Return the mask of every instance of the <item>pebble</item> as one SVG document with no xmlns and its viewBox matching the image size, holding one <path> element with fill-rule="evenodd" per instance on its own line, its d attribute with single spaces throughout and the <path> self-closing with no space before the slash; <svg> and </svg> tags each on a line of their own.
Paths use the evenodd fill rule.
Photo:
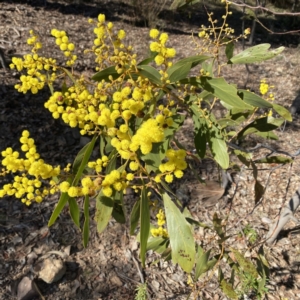
<svg viewBox="0 0 300 300">
<path fill-rule="evenodd" d="M 123 286 L 123 284 L 121 280 L 118 276 L 115 275 L 111 277 L 110 280 L 111 284 L 119 287 Z"/>
<path fill-rule="evenodd" d="M 158 281 L 154 280 L 151 281 L 152 286 L 154 289 L 154 290 L 158 292 L 160 287 L 160 283 Z"/>
<path fill-rule="evenodd" d="M 19 282 L 17 290 L 17 300 L 30 300 L 37 296 L 38 296 L 38 291 L 36 290 L 34 282 L 28 277 L 23 277 L 23 279 Z"/>
<path fill-rule="evenodd" d="M 41 269 L 38 274 L 39 278 L 46 282 L 46 283 L 50 284 L 59 280 L 63 277 L 66 271 L 66 267 L 61 259 L 58 259 L 46 258 L 42 264 Z"/>
</svg>

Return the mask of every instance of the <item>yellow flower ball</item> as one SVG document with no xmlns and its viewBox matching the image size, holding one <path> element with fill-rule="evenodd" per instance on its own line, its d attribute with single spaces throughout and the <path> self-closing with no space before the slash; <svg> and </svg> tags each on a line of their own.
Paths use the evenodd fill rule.
<svg viewBox="0 0 300 300">
<path fill-rule="evenodd" d="M 99 13 L 98 18 L 99 23 L 104 23 L 105 21 L 105 15 L 104 14 L 100 14 Z"/>
<path fill-rule="evenodd" d="M 156 29 L 151 29 L 149 33 L 149 36 L 154 39 L 156 39 L 158 37 L 159 33 L 160 32 Z"/>
<path fill-rule="evenodd" d="M 69 196 L 72 197 L 77 197 L 78 195 L 78 188 L 73 186 L 69 188 L 68 191 L 67 190 Z"/>
<path fill-rule="evenodd" d="M 168 174 L 165 176 L 165 180 L 168 184 L 169 183 L 173 182 L 173 175 L 172 174 Z"/>
</svg>

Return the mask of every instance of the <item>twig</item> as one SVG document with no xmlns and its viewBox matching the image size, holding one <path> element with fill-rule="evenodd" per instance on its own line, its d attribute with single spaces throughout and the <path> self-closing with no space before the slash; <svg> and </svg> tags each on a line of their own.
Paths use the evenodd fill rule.
<svg viewBox="0 0 300 300">
<path fill-rule="evenodd" d="M 252 10 L 257 10 L 261 9 L 262 10 L 270 13 L 274 15 L 291 16 L 299 16 L 300 14 L 300 13 L 296 13 L 282 12 L 276 12 L 264 7 L 264 6 L 259 5 L 255 6 L 251 6 L 244 3 L 240 3 L 232 2 L 230 3 L 232 4 L 239 7 L 246 7 L 251 9 Z"/>
<path fill-rule="evenodd" d="M 269 33 L 279 35 L 292 34 L 300 32 L 300 30 L 295 30 L 280 32 L 275 32 L 270 29 L 263 24 L 258 18 L 255 18 L 256 22 L 260 24 L 264 29 L 266 29 Z"/>
<path fill-rule="evenodd" d="M 254 10 L 254 12 L 260 9 L 260 10 L 268 12 L 274 15 L 291 16 L 299 16 L 300 14 L 300 13 L 279 12 L 276 12 L 266 8 L 265 7 L 260 5 L 254 6 L 246 5 L 244 0 L 243 3 L 239 3 L 233 2 L 230 3 L 236 6 L 244 8 L 243 9 L 243 14 L 246 7 L 252 10 Z M 280 32 L 275 32 L 266 27 L 257 17 L 255 12 L 254 23 L 255 22 L 259 23 L 262 27 L 268 31 L 269 33 L 279 35 L 292 34 L 300 32 L 300 30 L 295 30 Z"/>
<path fill-rule="evenodd" d="M 280 210 L 280 215 L 278 219 L 271 225 L 268 233 L 266 236 L 266 243 L 271 244 L 273 243 L 284 226 L 288 221 L 293 220 L 296 222 L 298 222 L 293 215 L 295 211 L 296 211 L 300 204 L 300 185 L 293 196 L 289 201 L 288 205 L 285 207 L 282 206 Z M 228 146 L 234 149 L 239 149 L 237 150 L 243 151 L 247 153 L 253 152 L 258 149 L 263 148 L 267 149 L 272 152 L 266 156 L 268 156 L 274 153 L 280 153 L 288 156 L 294 158 L 300 155 L 300 148 L 294 154 L 284 151 L 274 149 L 267 145 L 262 144 L 258 144 L 254 147 L 250 149 L 244 149 L 232 143 L 228 143 Z M 269 175 L 265 189 L 263 195 L 259 201 L 248 215 L 248 216 L 252 214 L 255 209 L 261 202 L 263 198 L 270 180 L 270 177 L 273 171 L 282 166 L 275 166 L 271 171 Z M 290 184 L 289 180 L 286 190 L 286 195 Z M 241 221 L 240 219 L 236 225 L 238 225 Z"/>
<path fill-rule="evenodd" d="M 228 146 L 234 149 L 236 149 L 244 152 L 249 153 L 253 152 L 261 148 L 264 148 L 270 150 L 271 152 L 268 156 L 274 153 L 278 153 L 286 155 L 293 158 L 299 155 L 300 155 L 300 148 L 293 154 L 290 153 L 285 151 L 279 150 L 277 150 L 267 145 L 259 143 L 254 147 L 249 149 L 245 149 L 241 147 L 240 147 L 235 144 L 228 142 Z"/>
<path fill-rule="evenodd" d="M 145 283 L 144 277 L 141 271 L 138 263 L 133 254 L 131 256 L 137 269 L 142 283 Z M 151 300 L 150 294 L 149 294 L 148 290 L 146 290 L 147 296 L 149 300 Z"/>
<path fill-rule="evenodd" d="M 12 28 L 17 34 L 19 38 L 21 36 L 18 30 L 14 27 L 9 27 Z"/>
</svg>

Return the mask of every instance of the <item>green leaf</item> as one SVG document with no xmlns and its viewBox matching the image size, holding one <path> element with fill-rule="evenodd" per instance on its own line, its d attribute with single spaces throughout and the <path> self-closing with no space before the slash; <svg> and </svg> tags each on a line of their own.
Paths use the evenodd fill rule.
<svg viewBox="0 0 300 300">
<path fill-rule="evenodd" d="M 51 95 L 55 94 L 54 93 L 54 91 L 53 84 L 50 84 L 48 83 L 48 85 Z M 48 82 L 50 82 L 51 78 L 49 74 L 47 74 L 47 76 Z"/>
<path fill-rule="evenodd" d="M 273 140 L 277 140 L 279 139 L 277 135 L 273 132 L 256 132 L 255 135 L 259 136 L 266 139 Z"/>
<path fill-rule="evenodd" d="M 189 217 L 186 217 L 186 219 L 189 224 L 194 225 L 205 228 L 210 229 L 212 228 L 210 226 L 206 224 L 193 219 Z"/>
<path fill-rule="evenodd" d="M 214 60 L 209 60 L 211 61 L 206 61 L 202 63 L 201 68 L 202 69 L 207 73 L 207 72 L 210 73 L 206 76 L 215 77 L 213 76 L 214 64 Z"/>
<path fill-rule="evenodd" d="M 174 0 L 171 5 L 170 8 L 172 10 L 181 9 L 185 9 L 189 6 L 193 5 L 200 2 L 200 0 Z"/>
<path fill-rule="evenodd" d="M 76 174 L 74 179 L 72 183 L 72 186 L 77 186 L 77 185 L 82 174 L 88 162 L 93 150 L 94 146 L 95 143 L 97 139 L 97 135 L 95 135 L 92 140 L 92 141 L 85 145 L 79 152 L 74 160 L 72 170 L 73 170 L 73 174 Z"/>
<path fill-rule="evenodd" d="M 220 217 L 219 219 L 217 213 L 214 213 L 213 218 L 213 225 L 214 229 L 218 235 L 221 239 L 221 241 L 224 241 L 226 238 L 225 232 L 223 228 L 222 221 L 223 221 Z"/>
<path fill-rule="evenodd" d="M 239 109 L 232 108 L 234 109 L 230 109 L 229 115 L 227 115 L 228 118 L 232 118 L 231 119 L 239 124 L 243 122 L 249 118 L 249 116 L 254 112 L 252 111 L 248 111 L 244 112 L 246 111 Z"/>
<path fill-rule="evenodd" d="M 283 46 L 276 49 L 275 49 L 268 51 L 271 45 L 269 44 L 261 44 L 249 48 L 245 50 L 233 57 L 228 61 L 228 64 L 246 64 L 265 61 L 274 57 L 281 53 L 284 49 L 284 47 Z"/>
<path fill-rule="evenodd" d="M 147 245 L 148 239 L 150 231 L 150 219 L 149 200 L 147 194 L 147 190 L 145 186 L 144 185 L 141 194 L 140 215 L 140 228 L 141 226 L 140 233 L 140 256 L 143 268 L 144 266 L 145 268 L 145 264 Z"/>
<path fill-rule="evenodd" d="M 141 154 L 141 158 L 145 163 L 145 167 L 148 173 L 153 172 L 151 171 L 155 172 L 158 170 L 159 166 L 164 158 L 166 154 L 166 149 L 164 149 L 164 142 L 160 142 L 162 143 L 156 143 L 152 145 L 152 148 L 151 152 L 145 155 Z"/>
<path fill-rule="evenodd" d="M 280 105 L 273 103 L 273 109 L 286 120 L 290 122 L 292 122 L 292 116 L 291 114 L 287 109 Z"/>
<path fill-rule="evenodd" d="M 250 161 L 252 158 L 252 154 L 250 153 L 245 152 L 235 149 L 234 152 L 235 154 L 242 163 L 243 164 L 244 164 L 248 167 L 249 167 L 251 163 Z"/>
<path fill-rule="evenodd" d="M 100 135 L 99 147 L 100 153 L 100 157 L 103 157 L 105 154 L 104 150 L 105 148 L 106 143 L 105 139 L 103 135 Z"/>
<path fill-rule="evenodd" d="M 258 274 L 255 266 L 250 260 L 244 257 L 238 250 L 231 248 L 229 249 L 233 252 L 234 256 L 238 263 L 241 269 L 246 273 L 253 278 L 258 278 Z"/>
<path fill-rule="evenodd" d="M 188 63 L 187 64 L 179 66 L 178 65 L 176 70 L 170 68 L 175 67 L 177 67 L 174 65 L 167 70 L 167 74 L 168 72 L 168 71 L 172 72 L 169 76 L 169 78 L 168 78 L 172 84 L 173 83 L 176 82 L 182 79 L 186 78 L 189 73 L 191 69 L 191 65 L 192 64 Z"/>
<path fill-rule="evenodd" d="M 138 63 L 138 67 L 140 65 L 147 65 L 154 60 L 158 53 L 159 52 L 152 52 L 151 50 L 151 53 L 149 57 L 145 59 Z"/>
<path fill-rule="evenodd" d="M 197 257 L 196 261 L 195 276 L 195 280 L 197 280 L 200 276 L 202 274 L 208 271 L 208 264 L 207 264 L 210 254 L 211 250 L 209 250 L 206 252 L 205 253 L 202 247 L 198 246 Z"/>
<path fill-rule="evenodd" d="M 83 242 L 83 246 L 86 248 L 88 244 L 89 238 L 89 197 L 90 196 L 86 195 L 84 201 L 84 221 L 82 233 Z"/>
<path fill-rule="evenodd" d="M 134 235 L 134 232 L 138 224 L 138 223 L 140 216 L 140 200 L 136 201 L 131 212 L 130 221 L 130 235 Z"/>
<path fill-rule="evenodd" d="M 161 254 L 161 258 L 165 261 L 170 261 L 172 258 L 172 251 L 169 247 Z"/>
<path fill-rule="evenodd" d="M 209 133 L 209 138 L 207 138 L 208 142 L 209 145 L 214 158 L 218 164 L 223 168 L 221 169 L 228 169 L 229 165 L 229 156 L 226 143 L 225 140 L 220 137 L 215 137 L 210 134 L 212 133 Z"/>
<path fill-rule="evenodd" d="M 68 76 L 70 78 L 74 85 L 78 84 L 77 83 L 72 74 L 70 74 L 72 73 L 67 70 L 69 69 L 63 68 L 62 68 L 64 71 Z"/>
<path fill-rule="evenodd" d="M 243 136 L 254 133 L 261 132 L 266 132 L 274 130 L 280 126 L 284 121 L 284 119 L 280 118 L 267 117 L 263 117 L 255 120 L 248 125 L 242 130 L 239 133 L 237 137 L 239 139 Z"/>
<path fill-rule="evenodd" d="M 228 42 L 225 49 L 225 53 L 228 60 L 230 60 L 233 56 L 234 47 L 234 43 L 233 42 L 229 42 L 229 44 Z"/>
<path fill-rule="evenodd" d="M 124 212 L 123 207 L 123 192 L 115 192 L 114 199 L 114 205 L 112 213 L 112 217 L 118 222 L 122 224 L 124 224 L 126 221 Z"/>
<path fill-rule="evenodd" d="M 57 218 L 60 214 L 63 208 L 64 208 L 68 201 L 69 197 L 68 193 L 61 193 L 60 199 L 59 200 L 48 222 L 48 227 L 52 226 L 55 222 Z M 73 179 L 73 177 L 69 177 L 67 180 L 68 183 L 71 183 Z"/>
<path fill-rule="evenodd" d="M 259 159 L 258 159 L 253 162 L 258 163 L 272 163 L 281 164 L 292 163 L 293 161 L 293 159 L 288 157 L 282 156 L 268 156 L 270 157 L 266 157 Z"/>
<path fill-rule="evenodd" d="M 113 80 L 115 80 L 121 76 L 121 74 L 118 74 L 115 68 L 115 66 L 112 66 L 100 71 L 94 75 L 92 76 L 92 80 L 98 81 L 99 82 L 103 80 L 105 80 L 106 82 L 110 82 L 109 77 L 112 76 Z"/>
<path fill-rule="evenodd" d="M 65 82 L 63 82 L 61 91 L 64 95 L 67 91 L 68 93 L 68 88 Z"/>
<path fill-rule="evenodd" d="M 190 273 L 192 269 L 194 264 L 196 251 L 195 250 L 195 244 L 192 232 L 190 226 L 183 215 L 175 204 L 171 199 L 168 194 L 164 192 L 162 195 L 164 203 L 167 224 L 168 232 L 170 238 L 170 242 L 172 251 L 172 259 L 174 263 L 178 263 L 184 271 Z"/>
<path fill-rule="evenodd" d="M 226 103 L 231 106 L 234 107 L 246 110 L 247 109 L 252 109 L 253 107 L 243 101 L 237 94 L 237 89 L 233 86 L 229 84 L 222 78 L 201 77 L 200 79 L 201 85 L 205 90 L 213 94 L 213 95 Z"/>
<path fill-rule="evenodd" d="M 68 201 L 69 203 L 69 209 L 71 217 L 75 225 L 80 229 L 80 213 L 78 205 L 76 201 L 73 197 L 69 197 Z"/>
<path fill-rule="evenodd" d="M 206 151 L 206 141 L 207 127 L 206 120 L 203 115 L 203 114 L 200 109 L 197 105 L 194 104 L 190 106 L 190 108 L 192 112 L 192 117 L 194 124 L 194 142 L 196 149 L 197 152 L 200 157 L 200 158 L 204 158 Z"/>
<path fill-rule="evenodd" d="M 161 76 L 159 72 L 154 68 L 150 66 L 146 65 L 138 65 L 137 67 L 138 71 L 138 75 L 143 76 L 141 77 L 148 78 L 149 80 L 149 81 L 155 84 L 160 86 L 162 84 L 161 80 Z"/>
<path fill-rule="evenodd" d="M 226 143 L 225 138 L 222 134 L 220 128 L 217 127 L 218 123 L 215 124 L 216 121 L 214 116 L 211 113 L 209 116 L 210 120 L 207 122 L 207 115 L 205 119 L 202 111 L 199 107 L 195 105 L 191 105 L 190 108 L 192 112 L 192 118 L 194 122 L 194 131 L 195 135 L 194 140 L 195 146 L 198 154 L 202 159 L 205 155 L 206 151 L 206 145 L 207 141 L 216 162 L 224 169 L 227 169 L 229 165 L 229 156 Z M 209 122 L 209 126 L 207 123 Z"/>
<path fill-rule="evenodd" d="M 63 208 L 64 208 L 68 201 L 69 197 L 68 193 L 61 193 L 61 195 L 57 205 L 56 206 L 48 222 L 48 227 L 52 226 L 55 222 L 57 218 L 60 214 Z"/>
<path fill-rule="evenodd" d="M 117 154 L 117 150 L 114 148 L 112 152 L 110 153 L 109 158 L 109 162 L 106 168 L 106 174 L 108 174 L 112 171 L 116 169 L 116 164 Z"/>
<path fill-rule="evenodd" d="M 104 152 L 107 153 L 112 153 L 115 149 L 111 144 L 111 137 L 107 137 L 109 136 L 105 137 L 106 144 L 105 147 Z"/>
<path fill-rule="evenodd" d="M 205 90 L 204 90 L 195 98 L 197 99 L 201 99 L 201 97 L 204 101 L 208 102 L 213 101 L 214 97 L 215 96 L 211 93 Z"/>
<path fill-rule="evenodd" d="M 234 290 L 231 284 L 230 284 L 224 279 L 223 279 L 220 284 L 220 286 L 225 295 L 231 299 L 237 300 L 238 299 L 239 299 L 238 295 Z"/>
<path fill-rule="evenodd" d="M 264 253 L 263 248 L 263 246 L 261 246 L 258 252 L 257 265 L 257 269 L 259 274 L 261 278 L 262 279 L 258 281 L 258 292 L 263 295 L 264 294 L 266 293 L 266 285 L 270 274 L 269 265 Z"/>
<path fill-rule="evenodd" d="M 106 227 L 111 217 L 112 212 L 114 203 L 113 204 L 113 199 L 112 199 L 108 197 L 104 196 L 102 190 L 101 190 L 96 199 L 96 207 L 95 220 L 97 223 L 97 231 L 101 234 Z"/>
<path fill-rule="evenodd" d="M 158 254 L 162 254 L 167 249 L 168 245 L 168 239 L 161 237 L 149 237 L 147 245 L 147 251 L 152 250 L 158 253 Z"/>
<path fill-rule="evenodd" d="M 240 123 L 238 122 L 237 122 L 229 118 L 221 118 L 217 120 L 219 125 L 222 127 L 220 128 L 225 128 L 229 126 L 236 126 Z"/>
<path fill-rule="evenodd" d="M 192 68 L 212 57 L 201 55 L 203 56 L 193 56 L 185 58 L 180 60 L 174 64 L 167 70 L 167 74 L 169 75 L 168 79 L 169 79 L 171 83 L 176 82 L 187 77 L 188 74 Z"/>
<path fill-rule="evenodd" d="M 265 100 L 254 93 L 244 90 L 238 90 L 238 94 L 240 97 L 242 99 L 247 103 L 255 107 L 266 108 L 272 108 L 273 106 L 271 103 Z"/>
</svg>

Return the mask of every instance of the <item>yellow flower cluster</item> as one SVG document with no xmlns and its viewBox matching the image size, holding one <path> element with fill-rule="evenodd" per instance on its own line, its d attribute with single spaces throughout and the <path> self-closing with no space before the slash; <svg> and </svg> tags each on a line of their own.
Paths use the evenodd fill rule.
<svg viewBox="0 0 300 300">
<path fill-rule="evenodd" d="M 59 188 L 60 192 L 65 193 L 69 193 L 67 194 L 71 197 L 78 197 L 86 195 L 93 196 L 97 193 L 96 192 L 100 190 L 101 186 L 101 180 L 99 181 L 97 177 L 94 181 L 89 177 L 85 177 L 81 179 L 81 187 L 77 186 L 71 186 L 70 182 L 65 181 L 61 182 L 59 186 Z"/>
<path fill-rule="evenodd" d="M 100 158 L 95 161 L 88 162 L 88 167 L 93 169 L 98 173 L 100 173 L 102 170 L 102 168 L 107 166 L 109 160 L 107 156 L 102 156 L 101 160 Z"/>
<path fill-rule="evenodd" d="M 99 65 L 96 69 L 98 71 L 105 68 L 105 61 L 107 60 L 111 63 L 115 63 L 117 73 L 120 74 L 126 71 L 126 65 L 136 66 L 136 54 L 131 54 L 132 49 L 131 45 L 126 48 L 122 41 L 126 36 L 125 30 L 119 30 L 116 35 L 113 32 L 114 23 L 108 22 L 106 25 L 104 13 L 98 16 L 98 21 L 94 30 L 94 34 L 97 36 L 94 40 L 94 46 L 92 49 L 96 56 L 95 62 Z M 106 38 L 107 39 L 112 42 L 112 47 L 106 42 Z M 89 21 L 90 25 L 95 23 L 93 19 L 90 19 Z"/>
<path fill-rule="evenodd" d="M 168 233 L 167 231 L 163 226 L 165 223 L 166 218 L 164 213 L 161 208 L 156 216 L 157 219 L 157 223 L 158 227 L 156 228 L 151 229 L 151 233 L 154 237 L 158 237 L 159 236 L 167 238 L 168 237 Z"/>
<path fill-rule="evenodd" d="M 161 112 L 160 114 L 156 115 L 156 120 L 161 127 L 166 128 L 172 126 L 173 122 L 173 119 L 170 117 L 174 114 L 168 108 L 162 105 L 159 105 L 158 110 L 162 111 Z"/>
<path fill-rule="evenodd" d="M 16 84 L 15 88 L 20 92 L 26 93 L 29 89 L 33 94 L 35 94 L 44 87 L 45 83 L 50 84 L 55 81 L 56 77 L 56 59 L 41 57 L 35 52 L 42 47 L 42 44 L 38 41 L 37 37 L 32 30 L 30 31 L 31 37 L 27 41 L 28 45 L 33 45 L 32 54 L 24 55 L 23 59 L 15 57 L 12 58 L 12 62 L 9 67 L 12 69 L 16 68 L 20 73 L 23 69 L 27 69 L 27 75 L 20 76 L 21 84 Z M 52 70 L 52 72 L 47 75 L 47 72 Z"/>
<path fill-rule="evenodd" d="M 263 96 L 264 95 L 269 91 L 269 86 L 266 81 L 267 80 L 263 79 L 260 81 L 260 86 L 259 90 L 260 88 L 260 92 Z"/>
<path fill-rule="evenodd" d="M 148 120 L 143 123 L 142 123 L 141 127 L 137 130 L 136 134 L 132 137 L 130 146 L 130 150 L 135 152 L 136 151 L 140 148 L 142 154 L 147 154 L 151 152 L 153 143 L 158 143 L 163 141 L 164 137 L 164 133 L 163 129 L 159 125 L 157 121 L 153 119 L 148 119 Z"/>
<path fill-rule="evenodd" d="M 25 93 L 29 90 L 34 94 L 35 94 L 44 87 L 45 83 L 49 83 L 53 82 L 56 78 L 55 72 L 56 68 L 55 64 L 56 62 L 53 58 L 48 59 L 43 57 L 39 57 L 38 54 L 29 54 L 24 56 L 24 61 L 20 58 L 13 57 L 10 66 L 11 70 L 12 69 L 16 68 L 20 73 L 23 69 L 27 69 L 27 75 L 21 75 L 20 79 L 22 84 L 16 84 L 15 87 L 19 92 Z M 47 76 L 43 70 L 48 71 L 52 68 L 52 72 L 48 79 Z"/>
<path fill-rule="evenodd" d="M 127 186 L 126 181 L 125 182 L 127 175 L 126 171 L 124 171 L 121 173 L 117 170 L 113 170 L 113 171 L 108 174 L 107 174 L 102 182 L 102 189 L 104 196 L 111 197 L 113 193 L 113 190 L 118 191 L 124 190 Z"/>
<path fill-rule="evenodd" d="M 136 156 L 135 152 L 140 149 L 143 154 L 147 154 L 151 152 L 153 143 L 157 143 L 163 141 L 164 133 L 163 129 L 155 119 L 149 119 L 144 122 L 134 135 L 131 138 L 127 131 L 128 131 L 128 126 L 124 124 L 120 126 L 120 130 L 116 130 L 116 135 L 111 141 L 111 145 L 116 148 L 118 152 L 123 159 L 129 159 L 134 160 Z M 131 170 L 135 170 L 132 167 Z"/>
<path fill-rule="evenodd" d="M 167 162 L 160 165 L 159 170 L 163 173 L 158 175 L 157 175 L 155 179 L 156 183 L 161 181 L 161 177 L 165 174 L 165 181 L 169 183 L 170 183 L 174 180 L 173 175 L 174 174 L 176 178 L 181 178 L 183 175 L 183 170 L 187 169 L 187 164 L 185 160 L 186 155 L 186 151 L 182 149 L 177 150 L 169 149 L 168 149 L 166 153 L 166 157 L 169 158 Z"/>
<path fill-rule="evenodd" d="M 206 31 L 206 29 L 205 31 L 203 27 L 202 29 L 199 33 L 198 36 L 202 39 L 209 39 L 209 35 Z"/>
<path fill-rule="evenodd" d="M 42 48 L 42 45 L 39 40 L 37 35 L 35 34 L 33 30 L 30 30 L 29 32 L 31 36 L 31 37 L 27 39 L 27 44 L 29 45 L 33 45 L 33 47 L 32 52 L 35 53 L 40 49 Z"/>
<path fill-rule="evenodd" d="M 98 133 L 111 139 L 111 144 L 122 158 L 129 161 L 128 166 L 132 173 L 113 171 L 103 178 L 100 174 L 107 165 L 109 159 L 105 156 L 93 162 L 88 162 L 88 166 L 96 172 L 98 177 L 94 180 L 88 177 L 84 178 L 77 188 L 69 182 L 64 180 L 58 187 L 55 183 L 52 191 L 59 190 L 66 193 L 71 197 L 76 197 L 84 195 L 91 195 L 101 187 L 105 196 L 111 196 L 114 191 L 121 191 L 134 179 L 136 171 L 140 169 L 142 165 L 138 158 L 137 151 L 145 155 L 151 152 L 154 143 L 158 143 L 164 141 L 164 130 L 173 124 L 172 113 L 168 108 L 161 106 L 159 114 L 145 118 L 138 127 L 132 126 L 131 119 L 144 118 L 148 108 L 153 105 L 157 92 L 157 88 L 149 79 L 142 76 L 137 76 L 136 55 L 132 53 L 132 46 L 125 47 L 122 41 L 126 35 L 124 30 L 114 31 L 114 24 L 105 21 L 105 16 L 100 14 L 97 21 L 90 20 L 89 23 L 96 23 L 94 30 L 96 36 L 93 48 L 84 52 L 93 52 L 96 56 L 95 60 L 101 70 L 112 64 L 120 76 L 117 80 L 111 75 L 107 81 L 91 82 L 82 77 L 78 78 L 75 74 L 71 75 L 64 73 L 65 76 L 69 76 L 74 85 L 67 87 L 64 92 L 55 91 L 44 105 L 52 114 L 53 118 L 60 118 L 71 127 L 80 127 L 80 134 L 93 134 Z M 24 61 L 14 58 L 12 66 L 21 71 L 24 67 L 28 69 L 28 76 L 21 76 L 22 85 L 16 87 L 24 93 L 29 90 L 36 92 L 43 87 L 45 83 L 50 83 L 58 77 L 56 73 L 57 69 L 65 73 L 64 69 L 56 66 L 56 60 L 43 58 L 35 53 L 24 57 Z M 174 57 L 176 53 L 174 49 L 165 47 L 169 36 L 154 29 L 150 31 L 150 36 L 155 40 L 150 46 L 151 50 L 157 52 L 156 61 L 158 65 L 164 64 L 165 69 L 173 64 L 167 60 Z M 70 42 L 66 32 L 52 29 L 51 33 L 56 39 L 56 43 L 68 59 L 67 65 L 73 65 L 77 57 L 73 53 L 75 46 Z M 46 179 L 51 172 L 42 161 L 31 157 L 30 166 L 26 170 L 30 176 L 35 176 L 35 169 L 39 170 L 39 178 Z M 31 37 L 28 43 L 35 46 L 34 51 L 41 47 L 36 36 L 31 32 Z M 178 166 L 166 174 L 166 178 L 174 175 L 180 177 L 180 167 L 177 161 Z M 21 148 L 35 155 L 34 150 L 29 146 L 24 144 Z M 166 70 L 161 71 L 162 78 L 167 78 Z"/>
<path fill-rule="evenodd" d="M 152 52 L 156 52 L 158 53 L 155 58 L 155 61 L 158 66 L 164 64 L 167 66 L 171 66 L 172 64 L 173 63 L 167 61 L 168 58 L 173 58 L 176 54 L 176 50 L 173 48 L 167 48 L 165 45 L 168 40 L 168 34 L 166 33 L 161 33 L 161 35 L 157 29 L 151 29 L 149 34 L 151 38 L 157 40 L 150 44 L 150 49 Z"/>
<path fill-rule="evenodd" d="M 267 96 L 267 92 L 268 93 L 270 89 L 274 88 L 274 86 L 270 86 L 267 82 L 266 79 L 262 79 L 260 82 L 260 88 L 259 86 L 260 92 L 264 97 L 265 100 L 270 101 L 274 101 L 275 97 L 273 93 L 270 92 Z M 272 116 L 273 114 L 272 108 L 265 114 L 268 116 Z"/>
<path fill-rule="evenodd" d="M 12 196 L 13 195 L 17 198 L 21 198 L 21 201 L 27 205 L 31 205 L 32 201 L 41 202 L 43 198 L 49 193 L 49 189 L 47 188 L 40 189 L 42 186 L 42 180 L 51 178 L 60 174 L 60 166 L 54 168 L 50 165 L 45 163 L 40 157 L 36 150 L 36 147 L 33 139 L 29 137 L 29 133 L 26 129 L 22 134 L 20 141 L 22 145 L 21 149 L 25 154 L 26 159 L 19 158 L 20 154 L 16 151 L 13 151 L 12 148 L 8 148 L 1 153 L 2 157 L 4 157 L 1 164 L 6 168 L 1 170 L 5 174 L 10 173 L 20 173 L 21 176 L 15 175 L 13 183 L 4 185 L 0 192 L 0 198 L 6 195 Z M 51 195 L 57 191 L 54 187 L 50 191 Z"/>
<path fill-rule="evenodd" d="M 68 58 L 69 58 L 67 62 L 65 63 L 69 66 L 72 66 L 75 62 L 77 60 L 77 56 L 71 53 L 74 51 L 75 47 L 75 45 L 74 44 L 69 42 L 69 39 L 65 31 L 60 31 L 56 29 L 52 29 L 50 34 L 56 38 L 56 45 L 58 45 L 59 46 L 61 51 L 63 51 L 64 55 Z"/>
</svg>

